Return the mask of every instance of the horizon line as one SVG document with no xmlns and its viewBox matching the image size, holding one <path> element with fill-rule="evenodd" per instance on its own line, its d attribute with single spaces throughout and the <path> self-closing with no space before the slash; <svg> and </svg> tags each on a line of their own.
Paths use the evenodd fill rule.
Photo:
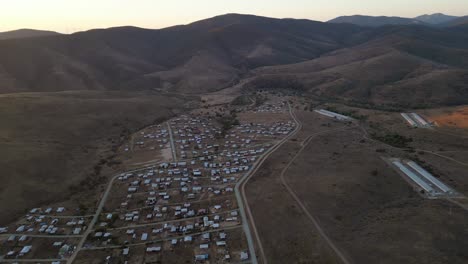
<svg viewBox="0 0 468 264">
<path fill-rule="evenodd" d="M 225 13 L 209 17 L 191 21 L 186 23 L 172 25 L 156 28 L 149 27 L 139 26 L 128 24 L 117 25 L 106 27 L 93 27 L 93 28 L 70 30 L 70 32 L 66 32 L 62 31 L 47 29 L 41 29 L 29 27 L 25 27 L 19 28 L 0 31 L 0 33 L 5 33 L 23 30 L 48 31 L 64 35 L 68 35 L 95 30 L 103 30 L 115 28 L 130 27 L 151 30 L 159 30 L 179 26 L 184 26 L 201 21 L 217 17 L 229 15 L 233 15 L 252 16 L 268 18 L 279 19 L 285 19 L 306 20 L 324 23 L 326 23 L 336 18 L 343 17 L 359 16 L 378 17 L 398 17 L 403 18 L 414 19 L 420 16 L 413 17 L 394 16 L 376 15 L 357 14 L 349 15 L 340 15 L 326 21 L 322 20 L 315 20 L 311 18 L 287 17 L 279 17 L 258 15 L 254 14 L 242 13 Z M 433 13 L 431 14 L 427 13 L 419 16 L 440 14 L 457 17 L 462 17 L 464 16 L 454 15 L 438 12 Z"/>
</svg>

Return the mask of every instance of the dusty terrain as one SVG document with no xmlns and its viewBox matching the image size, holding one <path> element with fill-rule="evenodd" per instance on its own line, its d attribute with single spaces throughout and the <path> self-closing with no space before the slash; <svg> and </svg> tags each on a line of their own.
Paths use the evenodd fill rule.
<svg viewBox="0 0 468 264">
<path fill-rule="evenodd" d="M 467 193 L 466 166 L 433 154 L 394 148 L 366 138 L 361 128 L 340 123 L 309 112 L 298 112 L 298 117 L 304 124 L 303 129 L 297 136 L 274 153 L 247 185 L 249 201 L 267 258 L 268 263 L 284 263 L 291 259 L 296 259 L 303 263 L 332 263 L 337 261 L 336 255 L 318 234 L 317 229 L 308 219 L 281 181 L 281 173 L 293 156 L 298 154 L 284 174 L 284 179 L 333 243 L 351 263 L 465 263 L 468 257 L 462 249 L 467 246 L 462 234 L 467 227 L 466 220 L 468 211 L 446 200 L 430 200 L 422 198 L 395 172 L 382 160 L 380 156 L 402 156 L 419 160 L 442 180 L 462 193 Z M 443 146 L 458 161 L 465 153 L 457 153 L 468 146 L 457 144 L 460 140 L 431 130 L 411 129 L 396 114 L 363 110 L 358 113 L 368 115 L 369 120 L 380 121 L 388 119 L 382 129 L 400 133 L 413 138 L 410 148 L 436 151 Z M 320 131 L 329 131 L 329 133 L 316 135 L 304 141 L 309 136 Z M 302 142 L 307 143 L 299 154 Z M 343 126 L 346 130 L 333 130 Z"/>
<path fill-rule="evenodd" d="M 42 203 L 59 201 L 75 193 L 86 190 L 106 181 L 100 171 L 119 164 L 111 162 L 115 150 L 130 132 L 152 123 L 161 121 L 183 110 L 185 100 L 174 97 L 114 92 L 65 92 L 63 93 L 44 93 L 8 94 L 0 96 L 0 116 L 2 120 L 0 127 L 0 166 L 2 167 L 0 193 L 0 210 L 2 214 L 0 223 L 7 223 L 26 210 Z"/>
<path fill-rule="evenodd" d="M 461 128 L 468 129 L 468 107 L 457 107 L 459 108 L 452 109 L 448 109 L 444 111 L 441 111 L 441 113 L 431 113 L 430 119 L 436 122 L 440 126 L 445 126 L 453 128 Z"/>
</svg>

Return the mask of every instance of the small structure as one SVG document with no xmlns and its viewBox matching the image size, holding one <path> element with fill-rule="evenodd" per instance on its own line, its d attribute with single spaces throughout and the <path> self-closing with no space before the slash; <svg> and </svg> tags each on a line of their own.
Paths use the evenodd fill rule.
<svg viewBox="0 0 468 264">
<path fill-rule="evenodd" d="M 337 113 L 322 109 L 318 110 L 313 110 L 316 112 L 322 115 L 334 118 L 341 121 L 352 121 L 353 119 L 347 116 L 343 115 Z"/>
</svg>

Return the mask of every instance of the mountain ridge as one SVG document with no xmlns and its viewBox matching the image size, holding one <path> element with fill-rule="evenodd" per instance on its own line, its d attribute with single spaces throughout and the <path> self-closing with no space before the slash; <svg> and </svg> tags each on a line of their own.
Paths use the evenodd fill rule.
<svg viewBox="0 0 468 264">
<path fill-rule="evenodd" d="M 425 105 L 449 105 L 467 103 L 454 97 L 468 98 L 460 87 L 468 66 L 468 29 L 462 27 L 444 28 L 421 25 L 386 25 L 379 27 L 363 27 L 351 24 L 327 23 L 308 20 L 270 18 L 250 15 L 228 14 L 207 19 L 188 24 L 156 30 L 133 27 L 121 27 L 93 30 L 72 34 L 30 39 L 12 39 L 0 41 L 0 93 L 81 90 L 104 90 L 145 91 L 152 90 L 196 94 L 220 90 L 239 83 L 242 79 L 263 72 L 255 70 L 265 67 L 289 67 L 306 62 L 323 63 L 324 57 L 333 58 L 336 68 L 355 53 L 362 53 L 361 70 L 353 75 L 346 75 L 352 70 L 343 67 L 334 69 L 334 80 L 342 82 L 334 88 L 329 72 L 315 71 L 308 76 L 299 76 L 299 81 L 313 94 L 313 85 L 322 87 L 319 94 L 344 99 L 342 95 L 348 94 L 350 100 L 368 101 L 372 103 L 401 103 L 406 106 Z M 407 89 L 421 90 L 420 84 L 409 80 L 406 76 L 420 76 L 421 81 L 424 75 L 431 77 L 434 84 L 443 79 L 448 92 L 453 94 L 443 100 L 425 95 L 420 98 L 414 98 L 414 104 L 409 104 L 405 98 L 397 95 L 406 95 L 405 90 L 392 88 L 391 85 L 406 85 Z M 378 68 L 382 71 L 402 73 L 389 79 L 384 75 L 368 76 L 362 73 L 373 70 L 364 65 L 378 61 Z M 394 90 L 395 98 L 383 96 L 376 101 L 376 97 L 369 93 L 366 99 L 366 90 L 380 95 L 387 94 L 386 90 Z M 397 68 L 400 63 L 409 63 L 415 67 L 408 67 L 404 73 Z M 386 57 L 365 57 L 385 49 Z M 449 71 L 442 74 L 437 65 L 444 65 Z M 437 87 L 431 87 L 426 93 L 440 91 Z M 349 90 L 340 94 L 336 88 Z M 454 80 L 447 79 L 450 74 Z"/>
</svg>

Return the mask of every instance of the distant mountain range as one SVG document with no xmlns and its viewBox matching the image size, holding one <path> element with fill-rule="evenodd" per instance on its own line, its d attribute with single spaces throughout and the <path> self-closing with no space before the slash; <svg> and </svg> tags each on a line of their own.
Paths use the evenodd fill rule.
<svg viewBox="0 0 468 264">
<path fill-rule="evenodd" d="M 436 13 L 434 14 L 429 15 L 427 14 L 423 15 L 413 18 L 416 20 L 418 20 L 425 23 L 430 24 L 436 25 L 437 24 L 447 23 L 458 18 L 457 16 L 453 16 L 447 15 L 440 13 Z"/>
<path fill-rule="evenodd" d="M 348 23 L 357 25 L 361 26 L 372 27 L 378 27 L 386 25 L 423 25 L 444 26 L 448 26 L 452 25 L 451 23 L 455 21 L 461 17 L 451 16 L 439 13 L 428 15 L 428 14 L 420 16 L 413 18 L 393 17 L 379 16 L 365 16 L 361 15 L 347 16 L 341 16 L 327 22 L 334 23 Z"/>
<path fill-rule="evenodd" d="M 371 16 L 355 15 L 353 16 L 344 16 L 338 17 L 327 22 L 330 23 L 346 23 L 369 27 L 378 27 L 386 25 L 421 25 L 426 24 L 419 20 L 408 18 L 397 17 L 375 16 Z"/>
<path fill-rule="evenodd" d="M 20 30 L 16 30 L 4 32 L 0 32 L 0 40 L 9 39 L 27 38 L 49 36 L 60 35 L 59 33 L 51 31 L 47 31 L 30 29 L 18 29 Z"/>
<path fill-rule="evenodd" d="M 257 89 L 287 87 L 301 90 L 306 95 L 331 99 L 379 105 L 400 105 L 406 107 L 418 107 L 430 105 L 468 104 L 468 28 L 460 20 L 455 26 L 433 27 L 424 22 L 401 23 L 382 27 L 364 27 L 351 24 L 329 23 L 296 19 L 278 19 L 248 15 L 229 14 L 199 21 L 191 24 L 156 30 L 128 27 L 93 30 L 67 35 L 59 35 L 37 38 L 0 40 L 0 93 L 35 92 L 74 90 L 121 90 L 130 91 L 153 90 L 196 94 L 219 90 L 244 82 L 246 88 Z"/>
</svg>

